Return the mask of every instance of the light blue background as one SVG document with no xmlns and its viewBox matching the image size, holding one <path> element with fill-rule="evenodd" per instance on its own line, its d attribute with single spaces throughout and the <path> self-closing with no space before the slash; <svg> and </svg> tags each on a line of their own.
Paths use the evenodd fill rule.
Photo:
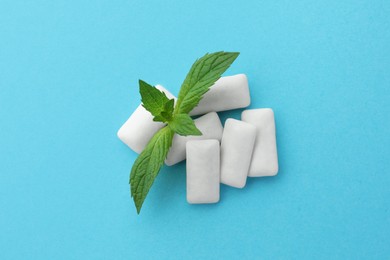
<svg viewBox="0 0 390 260">
<path fill-rule="evenodd" d="M 277 1 L 134 1 L 28 1 L 0 0 L 0 259 L 166 259 L 288 259 L 381 259 L 390 258 L 390 72 L 390 2 L 385 0 Z M 194 60 L 205 53 L 219 50 L 240 51 L 241 55 L 226 74 L 245 73 L 249 76 L 253 108 L 273 107 L 276 117 L 280 170 L 278 177 L 251 179 L 243 190 L 222 186 L 220 203 L 215 205 L 187 205 L 185 197 L 185 164 L 165 169 L 158 176 L 139 217 L 129 196 L 128 175 L 136 155 L 117 139 L 116 131 L 139 103 L 137 80 L 141 78 L 153 84 L 161 83 L 177 95 L 181 83 Z M 229 115 L 238 118 L 240 110 Z"/>
</svg>

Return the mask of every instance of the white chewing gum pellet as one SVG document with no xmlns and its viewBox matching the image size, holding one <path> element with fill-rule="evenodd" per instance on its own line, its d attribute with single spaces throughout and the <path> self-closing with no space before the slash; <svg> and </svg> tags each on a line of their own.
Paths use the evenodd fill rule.
<svg viewBox="0 0 390 260">
<path fill-rule="evenodd" d="M 122 141 L 134 151 L 137 153 L 141 153 L 149 141 L 157 131 L 161 129 L 165 124 L 161 122 L 154 122 L 153 117 L 150 112 L 149 112 L 140 104 L 125 123 L 122 126 L 117 133 L 117 135 L 121 141 Z M 169 99 L 176 98 L 168 91 L 163 87 L 157 84 L 156 88 L 165 93 Z"/>
<path fill-rule="evenodd" d="M 187 142 L 186 147 L 187 158 L 186 167 L 187 171 L 186 173 L 187 177 L 186 181 L 187 185 L 187 200 L 189 204 L 210 203 L 215 203 L 219 201 L 220 195 L 220 145 L 218 140 L 193 140 Z"/>
<path fill-rule="evenodd" d="M 235 109 L 242 108 L 246 107 L 250 105 L 250 96 L 247 78 L 245 74 L 237 74 L 237 75 L 222 77 L 211 86 L 209 91 L 204 95 L 197 107 L 194 108 L 190 113 L 190 115 L 199 115 L 214 111 L 215 112 Z"/>
<path fill-rule="evenodd" d="M 194 120 L 197 128 L 202 132 L 202 136 L 183 136 L 175 134 L 173 138 L 173 142 L 165 161 L 166 165 L 171 166 L 180 162 L 186 159 L 186 143 L 190 140 L 216 139 L 220 141 L 222 137 L 223 128 L 219 117 L 216 112 L 212 112 L 198 118 Z"/>
<path fill-rule="evenodd" d="M 243 188 L 245 185 L 250 165 L 257 132 L 256 127 L 251 124 L 233 119 L 227 119 L 225 123 L 221 144 L 221 183 L 238 188 Z"/>
<path fill-rule="evenodd" d="M 268 108 L 262 109 L 255 109 L 247 110 L 243 111 L 241 117 L 242 121 L 249 123 L 257 127 L 257 134 L 251 163 L 248 176 L 252 177 L 273 176 L 277 174 L 278 170 L 278 161 L 276 139 L 275 126 L 274 113 L 272 109 Z"/>
</svg>

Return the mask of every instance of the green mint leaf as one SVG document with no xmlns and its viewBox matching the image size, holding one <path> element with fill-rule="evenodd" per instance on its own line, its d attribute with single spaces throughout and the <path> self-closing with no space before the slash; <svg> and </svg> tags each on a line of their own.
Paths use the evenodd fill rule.
<svg viewBox="0 0 390 260">
<path fill-rule="evenodd" d="M 181 87 L 175 109 L 174 114 L 187 114 L 195 107 L 196 107 L 203 96 L 209 89 L 221 76 L 229 67 L 238 56 L 239 52 L 221 52 L 223 51 L 204 55 L 193 64 Z"/>
<path fill-rule="evenodd" d="M 174 101 L 173 99 L 169 100 L 165 93 L 152 86 L 144 81 L 139 80 L 140 93 L 142 98 L 143 107 L 151 113 L 154 117 L 153 121 L 157 121 L 166 122 L 172 120 L 172 113 Z"/>
<path fill-rule="evenodd" d="M 201 131 L 196 127 L 194 122 L 191 117 L 187 114 L 178 114 L 174 116 L 172 121 L 168 123 L 168 126 L 175 132 L 180 135 L 185 136 L 191 135 L 195 135 L 197 136 L 202 135 Z"/>
<path fill-rule="evenodd" d="M 157 132 L 149 142 L 146 147 L 141 153 L 136 160 L 133 166 L 131 172 L 130 177 L 131 197 L 132 195 L 138 214 L 139 214 L 144 201 L 152 185 L 160 170 L 163 165 L 170 147 L 171 147 L 174 133 L 169 127 L 164 127 Z"/>
</svg>

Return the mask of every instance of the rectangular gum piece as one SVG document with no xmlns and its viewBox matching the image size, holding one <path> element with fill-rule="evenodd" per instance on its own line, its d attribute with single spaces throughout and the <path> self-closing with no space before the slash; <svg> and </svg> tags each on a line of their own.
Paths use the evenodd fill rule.
<svg viewBox="0 0 390 260">
<path fill-rule="evenodd" d="M 225 123 L 221 144 L 221 183 L 238 188 L 242 188 L 245 186 L 250 165 L 256 137 L 256 127 L 245 122 L 233 119 L 227 119 Z"/>
<path fill-rule="evenodd" d="M 269 108 L 265 108 L 261 109 L 255 109 L 247 110 L 243 111 L 241 117 L 242 121 L 249 123 L 257 127 L 257 134 L 251 163 L 248 176 L 252 177 L 273 176 L 277 174 L 278 170 L 278 161 L 276 139 L 275 125 L 274 114 L 273 110 Z"/>
<path fill-rule="evenodd" d="M 189 204 L 210 203 L 215 203 L 219 201 L 220 195 L 220 145 L 218 140 L 193 140 L 186 143 L 187 162 L 186 166 L 187 170 L 187 177 L 186 181 L 187 185 L 187 200 Z"/>
</svg>

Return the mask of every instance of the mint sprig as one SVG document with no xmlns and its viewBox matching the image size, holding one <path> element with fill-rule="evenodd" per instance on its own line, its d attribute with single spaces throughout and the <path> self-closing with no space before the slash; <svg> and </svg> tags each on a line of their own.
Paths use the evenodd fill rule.
<svg viewBox="0 0 390 260">
<path fill-rule="evenodd" d="M 202 135 L 189 114 L 192 109 L 198 105 L 203 96 L 209 89 L 221 76 L 225 72 L 238 56 L 239 52 L 224 52 L 222 51 L 204 55 L 193 64 L 181 87 L 175 107 L 173 99 L 169 99 L 165 94 L 142 80 L 139 81 L 140 91 L 144 108 L 154 116 L 153 120 L 167 123 L 167 126 L 159 130 L 152 138 L 136 160 L 132 168 L 130 175 L 130 179 L 131 195 L 134 201 L 138 215 L 146 197 L 165 160 L 172 143 L 174 133 L 185 136 L 190 135 Z"/>
</svg>

